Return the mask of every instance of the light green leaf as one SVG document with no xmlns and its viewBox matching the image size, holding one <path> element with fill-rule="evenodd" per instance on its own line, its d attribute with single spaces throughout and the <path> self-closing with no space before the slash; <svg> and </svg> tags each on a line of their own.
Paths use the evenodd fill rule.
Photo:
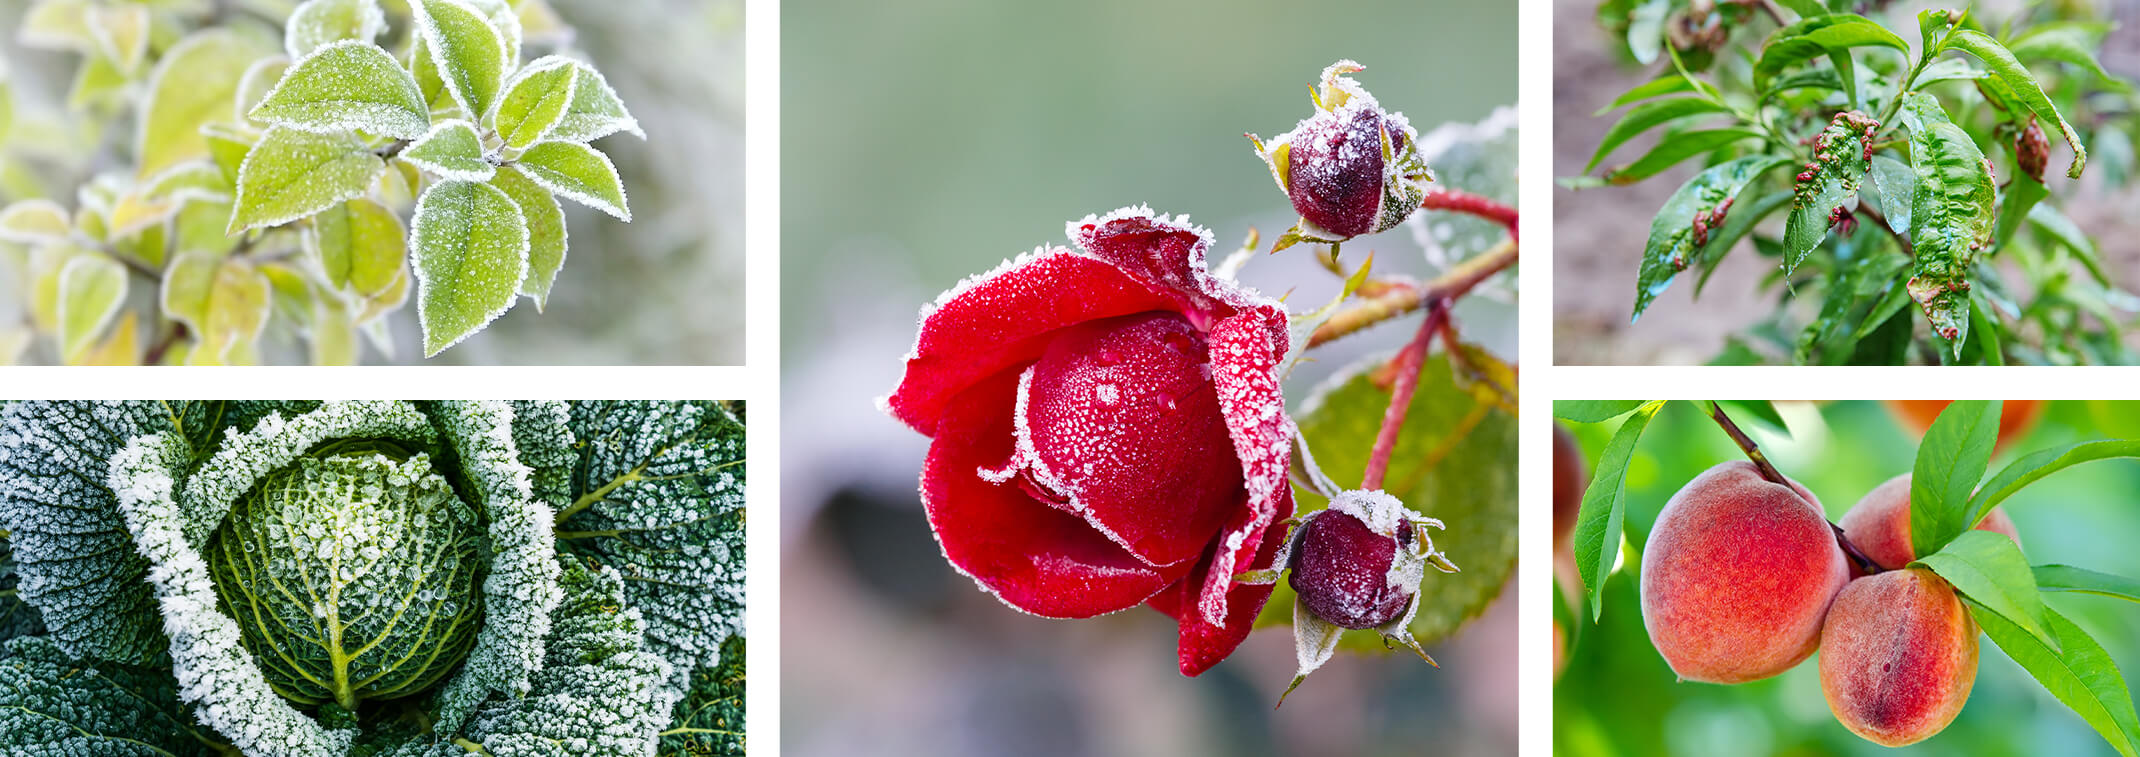
<svg viewBox="0 0 2140 757">
<path fill-rule="evenodd" d="M 348 305 L 336 297 L 321 297 L 314 301 L 309 343 L 312 364 L 325 366 L 357 365 L 358 349 L 356 328 Z"/>
<path fill-rule="evenodd" d="M 1627 467 L 1642 432 L 1664 404 L 1661 400 L 1642 403 L 1621 425 L 1600 455 L 1584 494 L 1573 534 L 1573 549 L 1585 594 L 1589 599 L 1593 623 L 1601 616 L 1603 603 L 1598 601 L 1604 580 L 1610 573 L 1623 537 Z"/>
<path fill-rule="evenodd" d="M 1711 92 L 1706 88 L 1698 88 L 1697 80 L 1673 74 L 1658 78 L 1637 86 L 1622 94 L 1610 103 L 1593 114 L 1595 116 L 1602 116 L 1610 111 L 1634 102 L 1675 93 L 1695 91 L 1706 93 Z"/>
<path fill-rule="evenodd" d="M 1956 31 L 1947 38 L 1947 46 L 1969 52 L 1985 62 L 1996 77 L 2005 83 L 2019 101 L 2046 123 L 2054 123 L 2075 154 L 2067 175 L 2077 179 L 2083 171 L 2087 155 L 2076 131 L 2062 116 L 2032 75 L 2009 50 L 1992 38 L 1976 30 L 1962 29 Z"/>
<path fill-rule="evenodd" d="M 344 40 L 324 45 L 311 55 L 295 64 L 249 116 L 260 121 L 325 134 L 357 130 L 402 139 L 422 137 L 430 126 L 429 111 L 413 78 L 384 50 L 366 41 Z"/>
<path fill-rule="evenodd" d="M 2096 440 L 2040 450 L 2027 455 L 2007 465 L 1975 491 L 1965 510 L 1966 523 L 1973 524 L 1982 520 L 1992 509 L 2024 487 L 2053 473 L 2083 462 L 2114 458 L 2140 458 L 2140 440 Z"/>
<path fill-rule="evenodd" d="M 446 90 L 471 118 L 481 120 L 496 103 L 510 63 L 505 40 L 484 14 L 457 0 L 411 0 L 410 5 L 429 54 Z"/>
<path fill-rule="evenodd" d="M 34 244 L 63 241 L 71 234 L 72 223 L 67 210 L 49 199 L 35 198 L 18 201 L 0 210 L 0 241 Z"/>
<path fill-rule="evenodd" d="M 516 291 L 528 272 L 529 230 L 518 206 L 504 192 L 487 184 L 450 180 L 433 186 L 418 200 L 411 242 L 414 266 L 419 285 L 418 312 L 425 334 L 425 357 L 434 355 L 478 331 L 511 307 Z"/>
<path fill-rule="evenodd" d="M 2089 593 L 2122 599 L 2133 602 L 2140 602 L 2140 580 L 2066 565 L 2050 564 L 2033 566 L 2032 573 L 2039 590 Z"/>
<path fill-rule="evenodd" d="M 1908 54 L 1909 48 L 1905 41 L 1876 22 L 1854 14 L 1834 14 L 1805 18 L 1776 32 L 1764 48 L 1752 71 L 1756 88 L 1763 88 L 1786 68 L 1829 53 L 1845 51 L 1852 47 L 1869 46 L 1887 47 Z"/>
<path fill-rule="evenodd" d="M 629 222 L 631 215 L 625 194 L 615 168 L 607 156 L 583 144 L 568 142 L 543 142 L 535 145 L 522 153 L 517 162 L 532 180 L 555 193 Z"/>
<path fill-rule="evenodd" d="M 149 44 L 151 18 L 148 7 L 139 4 L 91 5 L 84 19 L 101 55 L 115 64 L 120 71 L 135 72 L 144 60 Z"/>
<path fill-rule="evenodd" d="M 544 308 L 556 276 L 567 255 L 568 234 L 562 209 L 555 197 L 516 168 L 504 165 L 489 182 L 504 192 L 519 206 L 527 223 L 530 242 L 528 271 L 517 291 L 532 298 L 539 312 Z"/>
<path fill-rule="evenodd" d="M 1851 111 L 1835 115 L 1824 130 L 1815 137 L 1812 165 L 1805 170 L 1813 176 L 1795 183 L 1793 209 L 1787 220 L 1784 235 L 1783 269 L 1787 275 L 1826 239 L 1837 209 L 1846 208 L 1855 197 L 1869 169 L 1867 144 L 1878 125 L 1862 113 Z"/>
<path fill-rule="evenodd" d="M 2050 648 L 2029 632 L 1972 602 L 1972 614 L 1987 636 L 2058 699 L 2074 711 L 2123 756 L 2135 757 L 2140 740 L 2140 718 L 2136 718 L 2131 694 L 2113 658 L 2081 628 L 2055 611 L 2047 611 L 2048 627 L 2060 644 Z"/>
<path fill-rule="evenodd" d="M 575 61 L 576 73 L 572 103 L 547 138 L 561 141 L 585 143 L 621 131 L 644 139 L 646 135 L 602 74 L 591 66 Z"/>
<path fill-rule="evenodd" d="M 427 134 L 413 143 L 400 154 L 400 158 L 422 169 L 450 180 L 479 182 L 488 180 L 496 168 L 485 158 L 481 137 L 474 126 L 466 121 L 454 119 L 437 122 Z"/>
<path fill-rule="evenodd" d="M 270 128 L 248 154 L 238 176 L 235 207 L 227 232 L 233 234 L 250 229 L 278 225 L 334 206 L 338 203 L 364 195 L 386 164 L 361 142 L 349 135 L 320 135 L 281 126 Z"/>
<path fill-rule="evenodd" d="M 1885 218 L 1891 230 L 1899 234 L 1908 234 L 1911 225 L 1912 211 L 1917 182 L 1916 172 L 1912 167 L 1884 154 L 1874 156 L 1871 173 L 1880 201 L 1879 209 Z"/>
<path fill-rule="evenodd" d="M 123 265 L 103 255 L 79 255 L 67 261 L 59 275 L 58 334 L 62 356 L 70 362 L 94 345 L 96 338 L 117 314 L 127 289 L 127 275 Z"/>
<path fill-rule="evenodd" d="M 2005 535 L 1983 530 L 1969 530 L 1960 535 L 1936 553 L 1917 560 L 1914 564 L 1930 569 L 1979 606 L 2020 627 L 2054 650 L 2058 648 L 2057 640 L 2048 629 L 2047 612 L 2029 565 L 2016 544 Z"/>
<path fill-rule="evenodd" d="M 1647 402 L 1639 400 L 1616 401 L 1608 400 L 1555 400 L 1553 406 L 1554 416 L 1560 419 L 1583 423 L 1600 423 L 1632 412 L 1642 407 Z"/>
<path fill-rule="evenodd" d="M 1950 344 L 1954 355 L 1959 356 L 1968 331 L 1970 270 L 1992 241 L 1996 193 L 1989 164 L 1966 132 L 1950 122 L 1936 99 L 1922 92 L 1906 94 L 1902 111 L 1905 125 L 1911 130 L 1910 151 L 1918 183 L 1912 206 L 1910 236 L 1914 253 L 1912 276 L 1905 286 L 1926 314 L 1936 335 Z"/>
<path fill-rule="evenodd" d="M 1910 523 L 1913 552 L 1921 555 L 1935 553 L 1973 524 L 1965 515 L 1971 495 L 1984 475 L 1995 443 L 2001 410 L 1996 402 L 1961 400 L 1948 404 L 1924 434 L 1913 467 L 1910 497 Z"/>
<path fill-rule="evenodd" d="M 2067 26 L 2030 35 L 2014 43 L 2009 50 L 2019 60 L 2050 60 L 2070 64 L 2092 73 L 2102 82 L 2113 89 L 2128 90 L 2130 86 L 2103 68 L 2092 50 L 2101 43 L 2083 28 Z"/>
<path fill-rule="evenodd" d="M 564 116 L 573 99 L 579 68 L 572 60 L 554 56 L 549 56 L 532 62 L 509 82 L 496 118 L 497 133 L 503 138 L 506 148 L 523 149 L 543 139 Z"/>
<path fill-rule="evenodd" d="M 169 267 L 159 298 L 166 314 L 187 323 L 196 333 L 197 342 L 187 361 L 192 364 L 216 364 L 245 356 L 268 322 L 271 311 L 271 281 L 247 261 L 237 258 L 222 259 L 210 253 L 182 253 Z"/>
<path fill-rule="evenodd" d="M 95 49 L 96 42 L 89 28 L 87 17 L 91 4 L 86 0 L 41 0 L 32 6 L 22 19 L 17 38 L 27 47 L 89 53 Z"/>
<path fill-rule="evenodd" d="M 209 155 L 208 145 L 202 134 L 202 126 L 231 121 L 231 107 L 238 84 L 254 60 L 269 52 L 248 38 L 228 29 L 209 29 L 187 37 L 164 53 L 150 78 L 137 134 L 138 177 L 151 177 L 176 164 Z"/>
<path fill-rule="evenodd" d="M 1726 128 L 1722 129 L 1701 130 L 1670 135 L 1633 163 L 1606 171 L 1604 178 L 1608 183 L 1623 185 L 1640 181 L 1663 171 L 1689 158 L 1723 148 L 1740 141 L 1762 137 L 1759 131 L 1743 128 Z"/>
<path fill-rule="evenodd" d="M 304 237 L 307 246 L 312 248 L 329 283 L 336 288 L 347 287 L 361 296 L 375 296 L 392 285 L 406 259 L 406 234 L 400 218 L 389 209 L 369 199 L 357 198 L 314 215 Z"/>
<path fill-rule="evenodd" d="M 341 40 L 352 40 L 369 43 L 378 37 L 386 28 L 386 19 L 376 0 L 307 0 L 294 9 L 285 24 L 285 47 L 291 59 L 303 59 L 322 46 Z"/>
</svg>

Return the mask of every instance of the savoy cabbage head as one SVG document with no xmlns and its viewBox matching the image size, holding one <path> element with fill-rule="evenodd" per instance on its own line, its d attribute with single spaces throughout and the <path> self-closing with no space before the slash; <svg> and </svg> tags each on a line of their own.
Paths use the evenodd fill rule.
<svg viewBox="0 0 2140 757">
<path fill-rule="evenodd" d="M 708 738 L 740 732 L 744 430 L 738 411 L 706 402 L 24 402 L 0 411 L 0 523 L 14 595 L 0 603 L 0 751 L 10 754 L 113 755 L 628 755 L 740 753 L 742 740 Z"/>
</svg>

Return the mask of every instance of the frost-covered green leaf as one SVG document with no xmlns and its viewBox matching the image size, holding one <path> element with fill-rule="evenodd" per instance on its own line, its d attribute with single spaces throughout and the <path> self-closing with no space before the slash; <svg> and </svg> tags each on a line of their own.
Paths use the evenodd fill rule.
<svg viewBox="0 0 2140 757">
<path fill-rule="evenodd" d="M 660 755 L 678 755 L 740 757 L 745 754 L 745 638 L 739 635 L 730 638 L 723 646 L 720 665 L 693 672 L 684 698 L 677 703 L 671 726 L 662 739 Z"/>
<path fill-rule="evenodd" d="M 324 210 L 344 201 L 364 195 L 385 167 L 384 161 L 354 136 L 317 134 L 282 126 L 271 127 L 248 154 L 237 178 L 235 206 L 227 232 L 234 234 L 251 229 L 279 225 Z"/>
<path fill-rule="evenodd" d="M 1912 207 L 1910 236 L 1914 254 L 1912 274 L 1906 286 L 1911 297 L 1921 306 L 1935 331 L 1959 356 L 1969 327 L 1969 272 L 1992 238 L 1996 193 L 1989 164 L 1966 132 L 1951 122 L 1936 99 L 1922 93 L 1906 95 L 1903 108 L 1904 122 L 1910 131 L 1910 150 L 1918 184 Z"/>
<path fill-rule="evenodd" d="M 75 356 L 86 350 L 116 315 L 127 290 L 127 273 L 120 263 L 102 255 L 82 255 L 69 260 L 61 269 L 59 280 L 59 333 L 62 355 Z"/>
<path fill-rule="evenodd" d="M 508 84 L 496 117 L 496 130 L 508 148 L 523 149 L 543 139 L 565 115 L 573 100 L 580 67 L 569 59 L 556 56 L 547 56 L 527 64 Z"/>
<path fill-rule="evenodd" d="M 410 145 L 399 157 L 429 172 L 450 180 L 474 182 L 488 181 L 496 168 L 485 159 L 482 138 L 471 123 L 455 119 L 438 122 L 428 133 Z"/>
<path fill-rule="evenodd" d="M 172 165 L 208 155 L 208 145 L 202 134 L 202 126 L 230 121 L 235 89 L 254 60 L 270 51 L 254 40 L 229 29 L 212 29 L 193 34 L 163 53 L 149 79 L 136 139 L 137 177 L 152 177 Z"/>
<path fill-rule="evenodd" d="M 243 259 L 190 251 L 175 259 L 166 274 L 159 296 L 164 312 L 192 326 L 197 342 L 188 357 L 193 364 L 219 364 L 244 361 L 253 341 L 259 337 L 272 313 L 270 282 L 254 265 Z"/>
<path fill-rule="evenodd" d="M 286 21 L 284 43 L 291 59 L 302 59 L 324 45 L 341 40 L 373 41 L 385 30 L 386 20 L 377 0 L 307 0 L 296 7 Z"/>
<path fill-rule="evenodd" d="M 85 20 L 99 54 L 123 71 L 135 71 L 143 62 L 149 48 L 151 19 L 149 10 L 146 6 L 135 4 L 93 5 L 86 13 Z"/>
<path fill-rule="evenodd" d="M 491 185 L 506 193 L 519 206 L 526 221 L 529 233 L 528 271 L 518 289 L 519 293 L 532 298 L 539 312 L 545 307 L 551 288 L 567 254 L 568 232 L 561 205 L 548 190 L 531 180 L 519 169 L 513 166 L 500 166 L 491 180 Z"/>
<path fill-rule="evenodd" d="M 516 163 L 530 179 L 556 194 L 604 212 L 626 222 L 632 220 L 627 199 L 615 167 L 606 155 L 584 144 L 554 141 L 536 144 L 523 152 Z"/>
<path fill-rule="evenodd" d="M 509 58 L 506 40 L 482 12 L 458 0 L 410 0 L 416 24 L 425 42 L 425 49 L 446 90 L 472 119 L 482 119 L 496 103 L 506 75 L 514 61 Z"/>
<path fill-rule="evenodd" d="M 0 653 L 0 748 L 14 755 L 175 755 L 206 757 L 217 754 L 214 747 L 223 744 L 214 733 L 197 725 L 176 697 L 176 687 L 169 670 L 104 663 L 86 663 L 72 658 L 48 636 L 9 639 Z"/>
<path fill-rule="evenodd" d="M 368 41 L 342 40 L 326 44 L 292 66 L 249 116 L 260 121 L 327 135 L 356 130 L 402 139 L 416 139 L 430 128 L 429 111 L 413 78 L 389 53 Z"/>
<path fill-rule="evenodd" d="M 332 286 L 349 288 L 361 295 L 370 296 L 382 292 L 392 284 L 406 260 L 406 233 L 400 218 L 386 207 L 366 198 L 356 198 L 312 216 L 305 239 L 316 255 L 323 272 Z"/>
<path fill-rule="evenodd" d="M 625 132 L 644 139 L 646 135 L 603 75 L 590 65 L 574 61 L 578 69 L 571 103 L 547 138 L 562 141 L 585 143 L 614 133 Z"/>
<path fill-rule="evenodd" d="M 415 272 L 419 283 L 418 312 L 425 334 L 425 355 L 432 356 L 481 329 L 510 307 L 528 268 L 529 230 L 518 206 L 503 191 L 486 184 L 450 180 L 433 186 L 418 202 L 410 241 Z"/>
<path fill-rule="evenodd" d="M 722 641 L 740 630 L 743 595 L 744 426 L 724 409 L 712 402 L 581 402 L 573 407 L 572 429 L 582 455 L 572 503 L 558 513 L 561 550 L 614 568 L 628 577 L 626 595 L 647 618 L 651 647 L 681 669 L 715 664 Z"/>
<path fill-rule="evenodd" d="M 72 221 L 65 209 L 49 199 L 33 198 L 15 202 L 0 211 L 0 241 L 35 244 L 65 240 L 72 231 Z"/>
</svg>

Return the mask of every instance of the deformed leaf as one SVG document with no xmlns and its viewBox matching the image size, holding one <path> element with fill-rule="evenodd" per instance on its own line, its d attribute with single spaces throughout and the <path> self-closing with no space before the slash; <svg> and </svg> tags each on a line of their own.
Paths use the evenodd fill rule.
<svg viewBox="0 0 2140 757">
<path fill-rule="evenodd" d="M 1966 132 L 1949 121 L 1936 99 L 1925 93 L 1906 94 L 1903 107 L 1904 123 L 1911 130 L 1910 149 L 1918 186 L 1912 205 L 1910 237 L 1915 257 L 1908 292 L 1924 311 L 1935 332 L 1959 355 L 1968 330 L 1970 268 L 1992 239 L 1996 193 L 1989 164 Z"/>
<path fill-rule="evenodd" d="M 286 22 L 284 43 L 291 59 L 302 59 L 321 47 L 336 41 L 351 40 L 369 43 L 385 30 L 386 19 L 376 0 L 307 0 L 294 9 Z"/>
<path fill-rule="evenodd" d="M 1711 241 L 1711 232 L 1723 224 L 1736 197 L 1749 183 L 1776 167 L 1788 163 L 1787 159 L 1768 154 L 1735 159 L 1706 169 L 1677 190 L 1668 200 L 1653 219 L 1638 275 L 1636 299 L 1632 319 L 1638 319 L 1646 309 L 1694 259 L 1696 251 Z"/>
<path fill-rule="evenodd" d="M 344 40 L 327 44 L 292 66 L 249 116 L 260 121 L 323 134 L 357 130 L 402 139 L 422 137 L 430 126 L 429 111 L 413 78 L 388 52 L 367 41 Z"/>
<path fill-rule="evenodd" d="M 425 49 L 446 90 L 472 119 L 481 120 L 496 103 L 510 62 L 505 40 L 483 13 L 458 0 L 411 0 L 410 6 L 425 42 Z"/>
<path fill-rule="evenodd" d="M 1783 269 L 1788 274 L 1816 247 L 1825 239 L 1830 228 L 1839 223 L 1870 169 L 1871 140 L 1879 125 L 1874 119 L 1856 111 L 1837 113 L 1813 142 L 1813 159 L 1795 179 L 1793 208 L 1785 227 Z"/>
<path fill-rule="evenodd" d="M 571 104 L 547 138 L 561 141 L 585 143 L 621 131 L 644 139 L 646 135 L 602 74 L 591 66 L 575 61 L 576 74 Z"/>
<path fill-rule="evenodd" d="M 517 291 L 533 299 L 539 312 L 545 307 L 551 288 L 567 254 L 568 234 L 562 209 L 555 197 L 515 167 L 505 166 L 499 168 L 489 183 L 506 193 L 520 208 L 527 223 L 530 239 L 528 272 Z"/>
<path fill-rule="evenodd" d="M 332 286 L 349 288 L 359 295 L 369 297 L 385 291 L 399 274 L 406 257 L 406 234 L 400 218 L 387 208 L 367 198 L 356 198 L 314 215 L 304 240 L 316 251 L 323 272 Z"/>
<path fill-rule="evenodd" d="M 465 181 L 487 181 L 496 168 L 485 158 L 481 137 L 474 126 L 466 121 L 454 119 L 437 122 L 428 133 L 410 145 L 400 154 L 400 158 L 425 170 L 450 180 Z"/>
<path fill-rule="evenodd" d="M 180 162 L 208 155 L 208 145 L 202 134 L 202 126 L 229 120 L 237 86 L 254 60 L 269 51 L 230 29 L 212 29 L 192 34 L 164 52 L 149 80 L 137 137 L 138 177 L 151 177 Z"/>
<path fill-rule="evenodd" d="M 418 284 L 418 313 L 425 335 L 425 355 L 431 357 L 479 330 L 507 310 L 528 270 L 529 230 L 518 206 L 502 191 L 490 185 L 463 181 L 447 181 L 433 186 L 418 200 L 410 243 Z"/>
<path fill-rule="evenodd" d="M 334 206 L 342 201 L 363 195 L 386 166 L 383 160 L 351 135 L 321 135 L 282 126 L 271 127 L 249 152 L 239 172 L 234 210 L 227 231 L 233 234 L 250 229 L 278 225 Z"/>
<path fill-rule="evenodd" d="M 607 156 L 587 145 L 569 142 L 544 142 L 531 147 L 520 155 L 517 163 L 532 180 L 555 193 L 629 222 L 631 215 L 625 194 L 615 168 Z"/>
<path fill-rule="evenodd" d="M 58 333 L 62 357 L 71 361 L 85 352 L 118 312 L 127 289 L 127 276 L 124 266 L 108 257 L 93 254 L 76 256 L 66 262 L 59 274 Z"/>
<path fill-rule="evenodd" d="M 529 63 L 508 83 L 496 117 L 496 130 L 508 149 L 523 149 L 543 139 L 564 116 L 573 99 L 580 67 L 571 60 L 554 56 L 549 56 Z"/>
<path fill-rule="evenodd" d="M 2046 123 L 2056 124 L 2061 134 L 2075 153 L 2068 172 L 2069 178 L 2078 178 L 2083 170 L 2088 155 L 2076 131 L 2062 116 L 2033 76 L 2006 47 L 1987 35 L 1971 29 L 1959 29 L 1947 38 L 1947 46 L 1969 52 L 1985 62 L 1993 74 L 2009 88 L 2018 101 Z"/>
</svg>

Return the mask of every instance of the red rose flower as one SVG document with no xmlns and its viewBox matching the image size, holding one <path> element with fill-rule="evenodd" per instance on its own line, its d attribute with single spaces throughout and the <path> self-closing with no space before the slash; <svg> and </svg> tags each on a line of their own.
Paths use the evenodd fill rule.
<svg viewBox="0 0 2140 757">
<path fill-rule="evenodd" d="M 1272 588 L 1236 583 L 1236 573 L 1271 569 L 1294 505 L 1286 482 L 1294 425 L 1284 413 L 1279 372 L 1290 345 L 1283 305 L 1208 272 L 1209 232 L 1138 206 L 1067 225 L 1075 248 L 1040 249 L 959 285 L 925 309 L 903 379 L 884 405 L 893 416 L 934 439 L 920 481 L 928 518 L 950 564 L 1013 608 L 1045 617 L 1086 618 L 1146 603 L 1179 622 L 1179 668 L 1193 677 L 1225 657 L 1244 639 Z"/>
</svg>

